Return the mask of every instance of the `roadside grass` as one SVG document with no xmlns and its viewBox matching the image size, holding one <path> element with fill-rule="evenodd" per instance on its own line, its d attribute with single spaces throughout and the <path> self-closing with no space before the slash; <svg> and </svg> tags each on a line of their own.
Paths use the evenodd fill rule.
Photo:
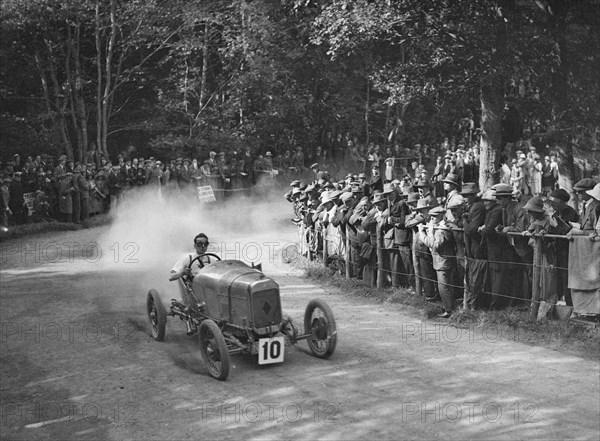
<svg viewBox="0 0 600 441">
<path fill-rule="evenodd" d="M 66 231 L 75 231 L 83 229 L 93 228 L 109 224 L 111 221 L 111 216 L 108 214 L 101 214 L 90 218 L 81 224 L 68 223 L 62 222 L 42 222 L 19 225 L 13 227 L 9 227 L 8 231 L 0 231 L 0 242 L 19 238 L 27 236 L 40 235 L 51 232 Z"/>
<path fill-rule="evenodd" d="M 531 316 L 527 305 L 498 310 L 482 310 L 472 311 L 458 310 L 445 322 L 460 328 L 472 327 L 485 333 L 488 340 L 507 339 L 535 346 L 542 346 L 595 360 L 600 360 L 600 326 L 591 324 L 587 325 L 569 320 L 554 320 L 546 319 L 539 321 Z M 435 318 L 442 310 L 440 303 L 431 303 L 407 289 L 386 288 L 381 290 L 371 287 L 356 279 L 347 279 L 336 270 L 324 267 L 321 260 L 310 261 L 298 255 L 285 261 L 303 270 L 305 276 L 324 285 L 335 288 L 346 294 L 371 299 L 379 303 L 396 303 L 407 307 L 418 316 L 427 319 Z"/>
</svg>

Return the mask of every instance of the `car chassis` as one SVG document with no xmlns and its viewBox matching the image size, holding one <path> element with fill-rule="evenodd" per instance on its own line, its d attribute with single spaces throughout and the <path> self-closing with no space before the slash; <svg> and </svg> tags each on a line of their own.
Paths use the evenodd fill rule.
<svg viewBox="0 0 600 441">
<path fill-rule="evenodd" d="M 201 269 L 195 277 L 184 276 L 178 280 L 182 301 L 172 299 L 168 313 L 156 289 L 149 290 L 146 301 L 146 308 L 151 336 L 158 341 L 164 341 L 167 316 L 178 317 L 185 322 L 188 336 L 199 335 L 201 355 L 210 375 L 219 380 L 224 380 L 229 376 L 231 354 L 258 354 L 259 364 L 282 363 L 286 338 L 292 346 L 301 340 L 306 340 L 313 355 L 320 358 L 328 358 L 333 354 L 337 341 L 337 328 L 331 308 L 321 299 L 312 299 L 307 306 L 304 316 L 304 333 L 289 317 L 282 315 L 278 283 L 263 275 L 261 265 L 251 267 L 238 260 L 222 260 L 215 254 L 205 253 L 190 261 L 188 269 L 197 261 Z M 215 262 L 204 264 L 201 260 L 206 256 L 216 258 Z"/>
</svg>

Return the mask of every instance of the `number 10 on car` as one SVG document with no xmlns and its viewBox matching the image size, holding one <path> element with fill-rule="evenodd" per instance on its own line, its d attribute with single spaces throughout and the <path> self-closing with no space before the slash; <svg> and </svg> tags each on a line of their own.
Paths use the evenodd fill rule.
<svg viewBox="0 0 600 441">
<path fill-rule="evenodd" d="M 284 336 L 280 336 L 276 337 L 259 339 L 258 347 L 258 351 L 259 359 L 258 361 L 259 365 L 267 364 L 280 363 L 284 361 Z"/>
</svg>

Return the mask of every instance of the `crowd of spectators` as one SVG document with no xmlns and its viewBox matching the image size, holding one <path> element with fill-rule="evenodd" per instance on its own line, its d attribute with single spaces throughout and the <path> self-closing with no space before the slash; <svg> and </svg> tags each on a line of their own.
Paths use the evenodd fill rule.
<svg viewBox="0 0 600 441">
<path fill-rule="evenodd" d="M 473 147 L 466 149 L 458 146 L 437 157 L 433 174 L 418 162 L 399 161 L 393 156 L 380 162 L 373 157 L 368 173 L 364 168 L 358 173 L 348 173 L 344 180 L 337 181 L 315 163 L 309 180 L 294 180 L 285 198 L 294 205 L 294 222 L 300 227 L 302 252 L 308 256 L 326 255 L 333 266 L 342 268 L 339 261 L 348 262 L 349 275 L 374 285 L 379 273 L 379 285 L 410 288 L 430 301 L 440 300 L 444 308 L 439 317 L 449 317 L 457 310 L 458 298 L 466 309 L 495 309 L 530 303 L 534 286 L 539 287 L 542 294 L 540 300 L 552 306 L 560 302 L 575 308 L 573 314 L 596 321 L 600 314 L 599 263 L 593 256 L 600 255 L 600 248 L 593 249 L 580 274 L 593 280 L 587 289 L 569 289 L 578 284 L 569 279 L 569 241 L 560 236 L 593 244 L 600 238 L 600 184 L 589 177 L 574 184 L 574 195 L 558 187 L 558 169 L 554 155 L 548 154 L 542 163 L 534 148 L 516 152 L 510 168 L 502 167 L 500 182 L 483 194 L 478 187 L 479 150 Z M 534 241 L 542 235 L 540 271 L 534 271 Z"/>
<path fill-rule="evenodd" d="M 79 163 L 68 159 L 65 154 L 55 158 L 48 155 L 30 156 L 23 160 L 17 153 L 5 164 L 0 164 L 0 205 L 1 209 L 0 224 L 4 227 L 39 221 L 56 221 L 80 223 L 92 216 L 109 211 L 131 188 L 149 186 L 163 189 L 165 193 L 176 191 L 194 197 L 197 187 L 210 184 L 215 191 L 245 189 L 249 188 L 264 177 L 271 181 L 280 175 L 274 164 L 271 152 L 254 156 L 247 150 L 238 154 L 227 156 L 225 152 L 210 152 L 205 160 L 201 163 L 196 159 L 180 157 L 163 162 L 153 157 L 146 159 L 142 157 L 129 158 L 119 154 L 115 162 L 103 157 L 98 162 Z"/>
</svg>

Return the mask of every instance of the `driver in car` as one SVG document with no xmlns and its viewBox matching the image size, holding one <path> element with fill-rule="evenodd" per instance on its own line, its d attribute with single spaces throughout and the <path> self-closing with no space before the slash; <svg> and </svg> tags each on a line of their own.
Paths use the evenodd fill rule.
<svg viewBox="0 0 600 441">
<path fill-rule="evenodd" d="M 203 266 L 198 261 L 194 262 L 191 268 L 189 266 L 192 261 L 199 256 L 207 252 L 207 248 L 209 244 L 209 239 L 204 233 L 200 233 L 194 237 L 194 242 L 195 252 L 186 254 L 181 257 L 172 268 L 169 279 L 171 281 L 177 280 L 183 276 L 194 277 Z M 205 256 L 200 259 L 204 265 L 210 263 L 210 256 Z"/>
</svg>

